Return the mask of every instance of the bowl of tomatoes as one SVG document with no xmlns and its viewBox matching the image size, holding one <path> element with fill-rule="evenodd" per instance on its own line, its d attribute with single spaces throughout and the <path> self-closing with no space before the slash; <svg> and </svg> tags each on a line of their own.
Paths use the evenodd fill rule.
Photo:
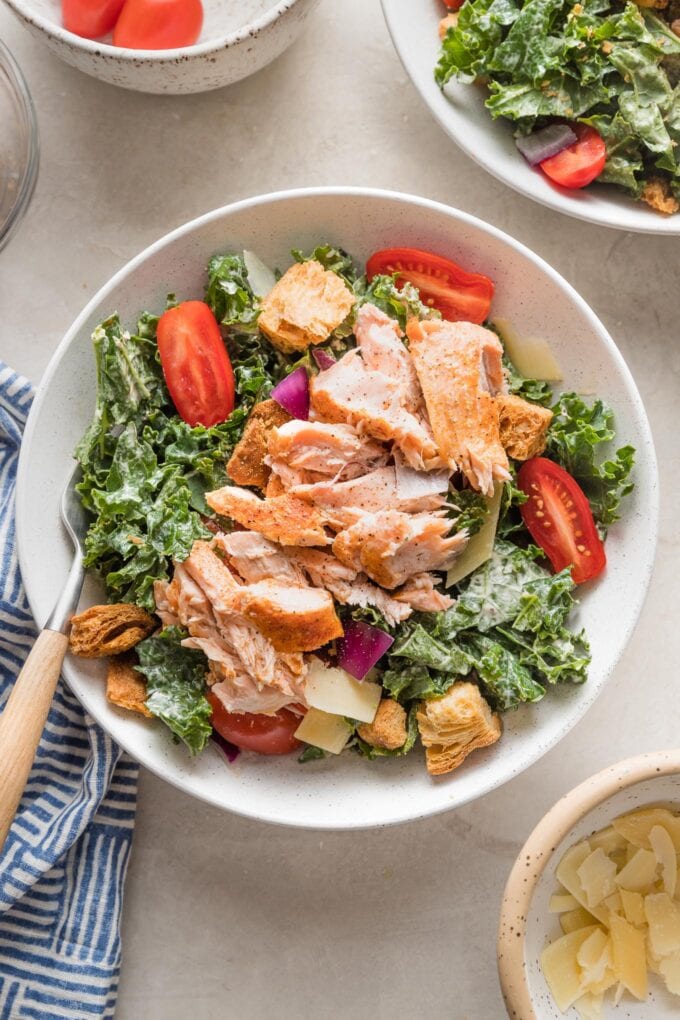
<svg viewBox="0 0 680 1020">
<path fill-rule="evenodd" d="M 8 6 L 35 37 L 39 39 L 68 64 L 108 83 L 140 92 L 171 94 L 196 93 L 222 87 L 247 77 L 274 60 L 294 41 L 317 0 L 248 0 L 235 6 L 226 0 L 7 0 Z"/>
<path fill-rule="evenodd" d="M 25 433 L 18 478 L 17 513 L 20 564 L 31 608 L 38 622 L 45 620 L 69 570 L 71 550 L 59 519 L 60 494 L 76 448 L 92 420 L 97 377 L 91 335 L 117 309 L 122 330 L 129 331 L 145 309 L 161 312 L 170 293 L 180 304 L 167 309 L 158 330 L 159 357 L 178 412 L 188 422 L 214 420 L 205 413 L 228 413 L 234 396 L 225 367 L 223 386 L 186 388 L 184 368 L 199 371 L 200 359 L 181 360 L 186 332 L 204 337 L 217 331 L 206 304 L 206 266 L 220 264 L 226 251 L 258 256 L 248 273 L 266 269 L 272 281 L 294 261 L 292 251 L 344 250 L 367 277 L 397 274 L 416 288 L 425 305 L 453 318 L 494 322 L 509 351 L 513 330 L 527 351 L 543 351 L 540 375 L 549 374 L 544 350 L 551 350 L 562 380 L 554 392 L 596 394 L 614 411 L 617 438 L 635 447 L 634 490 L 626 496 L 625 513 L 608 528 L 605 562 L 585 554 L 601 547 L 598 538 L 573 525 L 584 561 L 572 623 L 588 634 L 590 661 L 582 683 L 553 683 L 541 703 L 526 703 L 503 715 L 502 738 L 479 749 L 450 775 L 430 774 L 424 766 L 422 751 L 367 759 L 354 747 L 302 762 L 284 745 L 290 734 L 271 731 L 271 724 L 234 731 L 232 715 L 228 729 L 213 706 L 213 728 L 232 744 L 247 748 L 229 765 L 213 740 L 192 757 L 157 720 L 125 711 L 106 699 L 104 660 L 68 656 L 64 678 L 93 718 L 142 764 L 186 792 L 223 809 L 274 823 L 320 828 L 349 829 L 401 822 L 452 809 L 475 799 L 519 774 L 561 740 L 600 696 L 634 628 L 651 575 L 657 534 L 658 478 L 653 442 L 641 398 L 617 347 L 587 303 L 551 267 L 513 238 L 465 213 L 422 198 L 371 189 L 319 188 L 265 195 L 217 209 L 171 232 L 128 263 L 93 297 L 64 337 L 42 379 Z M 528 523 L 532 537 L 559 572 L 561 548 L 546 532 L 547 506 L 566 535 L 579 508 L 567 498 L 559 517 L 560 479 L 534 460 L 532 475 L 518 480 L 530 493 L 546 488 Z M 89 574 L 80 608 L 104 603 L 107 593 L 98 578 Z M 289 387 L 286 400 L 297 400 L 294 370 L 276 383 Z M 208 405 L 196 414 L 192 394 L 209 393 Z"/>
</svg>

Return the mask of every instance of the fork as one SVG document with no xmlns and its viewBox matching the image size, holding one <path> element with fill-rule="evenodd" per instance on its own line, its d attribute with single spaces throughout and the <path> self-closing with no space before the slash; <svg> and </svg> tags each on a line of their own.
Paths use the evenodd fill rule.
<svg viewBox="0 0 680 1020">
<path fill-rule="evenodd" d="M 68 634 L 71 618 L 77 607 L 84 579 L 84 552 L 82 544 L 88 527 L 88 518 L 75 488 L 81 477 L 81 468 L 75 465 L 61 496 L 61 518 L 74 546 L 73 562 L 64 587 L 49 617 L 37 639 L 15 683 L 0 719 L 0 852 L 23 794 L 50 708 L 68 645 Z"/>
</svg>

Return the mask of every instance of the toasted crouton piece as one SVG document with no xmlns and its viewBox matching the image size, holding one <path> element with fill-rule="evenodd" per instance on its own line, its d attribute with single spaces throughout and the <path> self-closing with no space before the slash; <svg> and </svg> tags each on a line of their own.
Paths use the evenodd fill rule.
<svg viewBox="0 0 680 1020">
<path fill-rule="evenodd" d="M 459 14 L 457 11 L 451 11 L 439 22 L 439 37 L 442 41 L 446 36 L 449 28 L 455 28 L 458 22 Z"/>
<path fill-rule="evenodd" d="M 635 3 L 640 7 L 650 9 L 665 9 L 669 4 L 669 0 L 635 0 Z"/>
<path fill-rule="evenodd" d="M 93 606 L 72 618 L 69 642 L 71 651 L 76 655 L 87 658 L 96 658 L 119 654 L 129 650 L 150 634 L 157 625 L 155 619 L 145 610 L 135 605 L 122 603 L 123 604 L 99 605 Z"/>
<path fill-rule="evenodd" d="M 507 453 L 514 459 L 525 460 L 540 455 L 545 449 L 547 432 L 553 417 L 552 410 L 529 402 L 515 395 L 499 393 L 496 398 L 499 410 L 500 440 Z"/>
<path fill-rule="evenodd" d="M 290 420 L 290 415 L 275 400 L 269 399 L 256 404 L 253 408 L 247 420 L 242 437 L 236 446 L 227 465 L 227 474 L 239 486 L 253 486 L 265 490 L 272 470 L 264 463 L 264 458 L 267 453 L 268 439 L 271 430 Z"/>
<path fill-rule="evenodd" d="M 499 715 L 493 713 L 477 687 L 470 682 L 458 682 L 453 685 L 443 697 L 421 702 L 416 715 L 420 735 L 426 750 L 426 763 L 428 772 L 432 775 L 444 774 L 456 769 L 473 750 L 494 744 L 501 737 L 501 724 Z"/>
<path fill-rule="evenodd" d="M 387 750 L 395 750 L 403 746 L 407 738 L 407 717 L 405 709 L 395 701 L 385 698 L 380 701 L 376 715 L 372 723 L 359 725 L 357 732 L 360 738 L 371 746 Z"/>
<path fill-rule="evenodd" d="M 665 215 L 676 213 L 680 210 L 680 204 L 673 195 L 669 184 L 665 179 L 652 177 L 646 184 L 640 196 L 643 201 L 656 211 Z"/>
<path fill-rule="evenodd" d="M 334 329 L 342 323 L 351 310 L 354 303 L 354 296 L 341 278 L 335 273 L 325 270 L 320 263 L 314 260 L 296 264 L 289 268 L 262 302 L 262 308 L 258 322 L 259 326 L 275 347 L 284 352 L 302 351 L 313 344 L 319 344 L 328 338 Z"/>
<path fill-rule="evenodd" d="M 135 669 L 132 657 L 126 655 L 112 658 L 108 665 L 106 683 L 106 696 L 108 701 L 120 707 L 152 718 L 152 714 L 146 706 L 147 686 L 143 676 Z"/>
<path fill-rule="evenodd" d="M 328 545 L 332 540 L 325 532 L 325 519 L 318 509 L 289 493 L 277 497 L 261 499 L 249 490 L 232 485 L 205 494 L 206 503 L 216 512 L 230 518 L 249 530 L 256 531 L 271 541 L 284 545 L 301 546 Z"/>
<path fill-rule="evenodd" d="M 304 586 L 296 586 L 288 581 L 269 578 L 240 588 L 233 596 L 233 607 L 244 614 L 271 643 L 276 651 L 287 653 L 313 651 L 344 634 L 342 625 L 336 613 L 332 596 L 326 590 Z"/>
</svg>

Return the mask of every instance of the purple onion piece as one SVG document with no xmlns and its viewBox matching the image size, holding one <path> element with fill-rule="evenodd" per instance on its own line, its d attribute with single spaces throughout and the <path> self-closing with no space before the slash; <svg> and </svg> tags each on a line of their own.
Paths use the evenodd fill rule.
<svg viewBox="0 0 680 1020">
<path fill-rule="evenodd" d="M 323 371 L 334 366 L 337 362 L 331 353 L 325 350 L 314 348 L 312 351 L 312 355 L 319 369 Z"/>
<path fill-rule="evenodd" d="M 310 404 L 308 373 L 305 367 L 301 366 L 276 385 L 271 393 L 271 397 L 294 418 L 301 420 L 308 420 Z"/>
<path fill-rule="evenodd" d="M 217 731 L 213 730 L 211 738 L 223 753 L 229 762 L 232 763 L 240 755 L 240 749 L 221 736 Z"/>
<path fill-rule="evenodd" d="M 389 634 L 365 622 L 351 620 L 345 626 L 344 635 L 337 643 L 337 665 L 359 681 L 363 680 L 373 667 L 391 646 L 394 640 Z"/>
<path fill-rule="evenodd" d="M 527 136 L 519 137 L 515 139 L 516 146 L 531 166 L 537 165 L 546 159 L 560 152 L 577 141 L 577 137 L 573 130 L 566 124 L 554 123 Z"/>
</svg>

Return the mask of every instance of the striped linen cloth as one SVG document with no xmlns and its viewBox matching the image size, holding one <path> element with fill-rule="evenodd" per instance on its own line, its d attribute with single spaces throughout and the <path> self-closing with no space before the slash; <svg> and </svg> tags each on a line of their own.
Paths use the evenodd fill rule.
<svg viewBox="0 0 680 1020">
<path fill-rule="evenodd" d="M 0 1020 L 18 1020 L 22 1018 L 84 1020 L 114 1016 L 120 967 L 120 919 L 124 880 L 131 847 L 136 803 L 138 768 L 89 717 L 60 680 L 24 798 L 0 858 Z M 0 362 L 0 710 L 37 633 L 25 596 L 15 553 L 14 494 L 17 463 L 22 433 L 33 395 L 32 385 Z"/>
</svg>

